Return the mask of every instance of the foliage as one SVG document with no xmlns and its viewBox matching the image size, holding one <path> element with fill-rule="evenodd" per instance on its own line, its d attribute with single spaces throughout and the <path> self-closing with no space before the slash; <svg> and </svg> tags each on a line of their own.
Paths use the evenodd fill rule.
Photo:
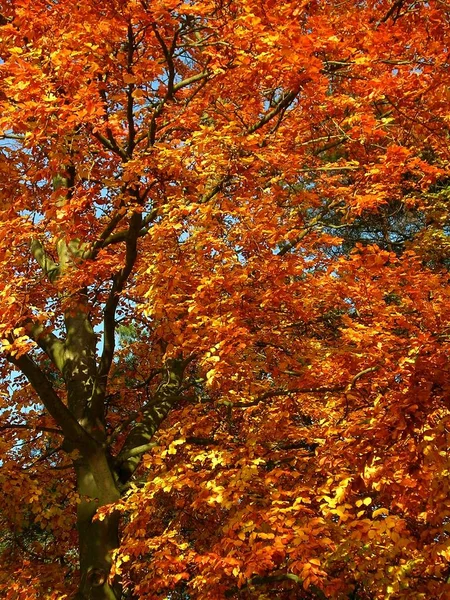
<svg viewBox="0 0 450 600">
<path fill-rule="evenodd" d="M 448 447 L 449 411 L 448 139 L 449 7 L 439 0 L 322 1 L 225 0 L 78 0 L 3 0 L 0 17 L 0 335 L 2 346 L 0 413 L 2 506 L 0 510 L 1 593 L 4 598 L 101 600 L 169 598 L 441 599 L 450 596 Z"/>
</svg>

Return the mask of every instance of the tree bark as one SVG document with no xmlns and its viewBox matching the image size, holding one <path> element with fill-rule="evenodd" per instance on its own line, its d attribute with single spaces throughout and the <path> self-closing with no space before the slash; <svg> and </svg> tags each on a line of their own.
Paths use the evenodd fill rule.
<svg viewBox="0 0 450 600">
<path fill-rule="evenodd" d="M 93 455 L 86 458 L 78 458 L 75 462 L 77 477 L 77 486 L 80 497 L 80 502 L 77 509 L 77 525 L 79 540 L 80 585 L 74 600 L 119 600 L 121 596 L 121 587 L 118 581 L 108 581 L 112 562 L 112 553 L 119 545 L 119 524 L 120 516 L 117 510 L 102 520 L 94 518 L 99 507 L 118 501 L 120 494 L 114 482 L 113 475 L 109 467 L 107 457 L 103 451 L 99 451 Z"/>
<path fill-rule="evenodd" d="M 135 454 L 134 450 L 147 447 L 162 422 L 179 399 L 185 367 L 190 360 L 172 359 L 167 361 L 165 382 L 161 383 L 153 398 L 142 408 L 139 422 L 131 429 L 115 462 L 116 468 L 120 483 L 124 484 L 130 480 L 141 460 L 141 452 Z"/>
</svg>

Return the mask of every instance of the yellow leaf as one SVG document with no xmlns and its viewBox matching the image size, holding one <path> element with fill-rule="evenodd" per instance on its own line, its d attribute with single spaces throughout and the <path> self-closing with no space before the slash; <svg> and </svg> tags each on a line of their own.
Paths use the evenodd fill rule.
<svg viewBox="0 0 450 600">
<path fill-rule="evenodd" d="M 372 514 L 372 518 L 376 518 L 378 516 L 384 515 L 388 515 L 389 513 L 388 509 L 384 508 L 382 508 L 375 510 Z"/>
<path fill-rule="evenodd" d="M 371 504 L 372 500 L 370 497 L 367 497 L 362 500 L 359 500 L 355 503 L 357 507 L 359 507 L 363 505 L 368 506 Z"/>
<path fill-rule="evenodd" d="M 206 374 L 206 378 L 208 383 L 211 383 L 215 376 L 216 372 L 213 368 L 212 370 L 209 370 Z"/>
</svg>

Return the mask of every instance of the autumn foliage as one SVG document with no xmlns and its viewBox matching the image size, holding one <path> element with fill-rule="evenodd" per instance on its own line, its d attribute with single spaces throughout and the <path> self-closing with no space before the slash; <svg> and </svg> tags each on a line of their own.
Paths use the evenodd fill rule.
<svg viewBox="0 0 450 600">
<path fill-rule="evenodd" d="M 0 388 L 0 595 L 7 600 L 231 599 L 442 600 L 450 597 L 450 394 L 449 89 L 450 7 L 441 0 L 320 1 L 228 0 L 2 0 L 0 7 Z"/>
</svg>

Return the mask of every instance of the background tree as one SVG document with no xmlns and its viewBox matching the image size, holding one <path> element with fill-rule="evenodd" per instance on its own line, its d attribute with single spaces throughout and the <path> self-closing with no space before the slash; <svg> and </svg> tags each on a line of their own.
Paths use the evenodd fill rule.
<svg viewBox="0 0 450 600">
<path fill-rule="evenodd" d="M 447 264 L 448 84 L 449 11 L 444 2 L 233 2 L 125 1 L 4 0 L 1 13 L 0 288 L 2 363 L 2 560 L 0 587 L 5 597 L 102 599 L 137 598 L 444 598 L 448 593 L 448 338 L 449 296 Z"/>
</svg>

